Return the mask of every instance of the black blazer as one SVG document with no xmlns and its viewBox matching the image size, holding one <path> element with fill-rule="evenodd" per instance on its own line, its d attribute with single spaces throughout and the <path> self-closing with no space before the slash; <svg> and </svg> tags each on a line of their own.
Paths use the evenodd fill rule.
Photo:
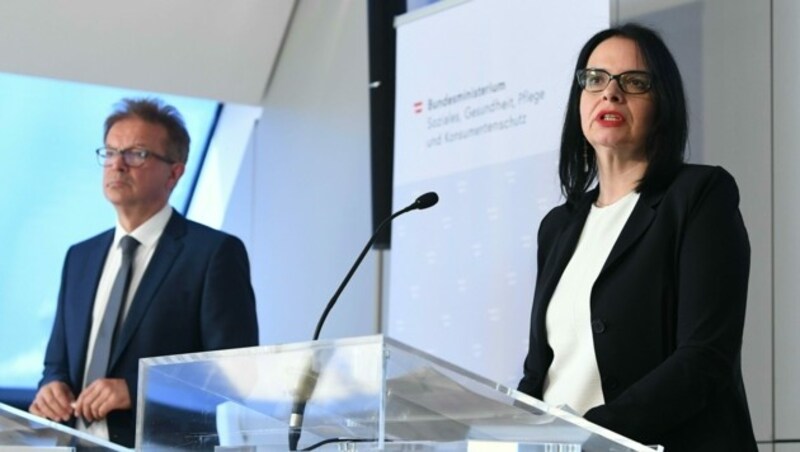
<svg viewBox="0 0 800 452">
<path fill-rule="evenodd" d="M 741 375 L 740 358 L 750 260 L 749 242 L 738 206 L 738 189 L 732 176 L 720 167 L 684 165 L 667 189 L 652 193 L 642 193 L 591 290 L 591 326 L 605 404 L 589 410 L 585 415 L 588 420 L 643 443 L 664 445 L 667 451 L 757 451 Z M 538 272 L 532 312 L 529 349 L 519 390 L 541 399 L 543 382 L 554 355 L 548 344 L 545 322 L 547 306 L 563 272 L 574 251 L 592 203 L 597 198 L 597 188 L 578 202 L 564 204 L 552 210 L 542 221 L 538 237 Z"/>
<path fill-rule="evenodd" d="M 188 220 L 173 211 L 138 288 L 110 359 L 108 377 L 126 379 L 133 409 L 113 411 L 107 417 L 110 440 L 132 448 L 134 444 L 139 358 L 258 345 L 255 299 L 250 280 L 249 263 L 244 245 L 235 237 Z M 66 382 L 76 395 L 81 391 L 95 295 L 106 256 L 114 236 L 113 229 L 71 247 L 65 259 L 55 321 L 46 352 L 44 374 L 39 386 L 55 380 Z"/>
</svg>

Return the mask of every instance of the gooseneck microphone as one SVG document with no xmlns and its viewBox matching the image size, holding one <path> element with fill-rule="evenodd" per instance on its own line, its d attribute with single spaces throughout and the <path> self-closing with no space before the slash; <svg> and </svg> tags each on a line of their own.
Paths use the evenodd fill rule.
<svg viewBox="0 0 800 452">
<path fill-rule="evenodd" d="M 378 234 L 386 224 L 390 223 L 394 218 L 413 210 L 420 210 L 428 208 L 436 204 L 439 199 L 438 195 L 434 192 L 428 192 L 418 197 L 413 203 L 399 211 L 396 212 L 381 222 L 362 251 L 327 305 L 317 324 L 313 338 L 314 341 L 319 338 L 322 327 L 327 317 L 333 306 L 364 258 L 375 240 Z"/>
<path fill-rule="evenodd" d="M 427 192 L 416 199 L 413 203 L 389 216 L 380 223 L 350 269 L 325 308 L 318 322 L 314 333 L 313 340 L 318 340 L 325 321 L 332 308 L 371 247 L 382 228 L 397 217 L 410 211 L 427 209 L 438 203 L 440 197 L 434 192 Z M 289 451 L 296 451 L 302 429 L 303 417 L 306 404 L 313 393 L 320 372 L 314 367 L 312 359 L 303 373 L 292 408 L 289 423 Z"/>
</svg>

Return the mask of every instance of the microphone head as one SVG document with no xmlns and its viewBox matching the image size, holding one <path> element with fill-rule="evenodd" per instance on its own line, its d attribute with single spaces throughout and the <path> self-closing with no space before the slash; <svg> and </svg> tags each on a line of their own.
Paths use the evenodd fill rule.
<svg viewBox="0 0 800 452">
<path fill-rule="evenodd" d="M 414 207 L 420 210 L 428 208 L 438 203 L 439 197 L 436 192 L 427 192 L 416 199 L 414 203 Z"/>
</svg>

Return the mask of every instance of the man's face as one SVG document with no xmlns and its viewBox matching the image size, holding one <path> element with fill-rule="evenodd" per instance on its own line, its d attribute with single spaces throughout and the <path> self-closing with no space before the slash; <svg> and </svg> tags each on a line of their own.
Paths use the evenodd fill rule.
<svg viewBox="0 0 800 452">
<path fill-rule="evenodd" d="M 186 166 L 182 163 L 168 163 L 149 155 L 141 166 L 133 167 L 127 165 L 122 157 L 118 156 L 109 162 L 109 166 L 104 167 L 103 186 L 105 196 L 120 213 L 143 215 L 152 215 L 165 205 L 172 190 L 183 173 Z M 110 129 L 106 137 L 106 146 L 119 151 L 133 149 L 144 150 L 169 158 L 167 151 L 167 130 L 160 125 L 149 123 L 135 117 L 118 121 Z"/>
</svg>

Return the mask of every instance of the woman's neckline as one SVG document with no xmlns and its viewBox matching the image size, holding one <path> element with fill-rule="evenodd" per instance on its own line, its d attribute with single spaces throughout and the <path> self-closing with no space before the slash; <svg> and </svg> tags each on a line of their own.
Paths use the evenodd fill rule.
<svg viewBox="0 0 800 452">
<path fill-rule="evenodd" d="M 595 209 L 602 210 L 611 207 L 617 206 L 624 203 L 622 202 L 635 194 L 637 194 L 636 190 L 631 190 L 631 191 L 613 201 L 613 202 L 607 204 L 599 205 L 596 199 L 592 204 L 592 208 Z"/>
</svg>

